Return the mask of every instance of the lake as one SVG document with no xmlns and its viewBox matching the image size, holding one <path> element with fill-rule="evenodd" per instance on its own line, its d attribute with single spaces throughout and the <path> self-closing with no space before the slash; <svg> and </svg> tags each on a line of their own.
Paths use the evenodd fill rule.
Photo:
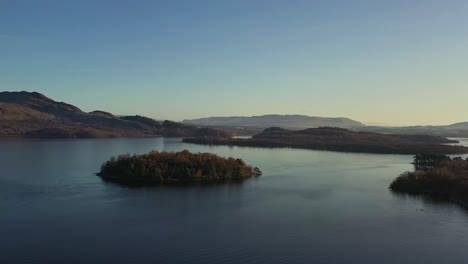
<svg viewBox="0 0 468 264">
<path fill-rule="evenodd" d="M 179 139 L 157 138 L 139 139 L 57 140 L 0 140 L 0 263 L 204 263 L 414 263 L 468 263 L 468 211 L 452 204 L 438 203 L 415 197 L 392 194 L 387 188 L 390 182 L 403 171 L 412 170 L 412 157 L 407 155 L 356 154 L 292 149 L 270 149 L 184 144 Z M 214 186 L 162 187 L 131 189 L 104 182 L 94 174 L 110 156 L 126 153 L 145 153 L 151 150 L 179 151 L 184 149 L 194 152 L 208 152 L 245 159 L 246 163 L 262 168 L 264 175 L 241 183 Z"/>
</svg>

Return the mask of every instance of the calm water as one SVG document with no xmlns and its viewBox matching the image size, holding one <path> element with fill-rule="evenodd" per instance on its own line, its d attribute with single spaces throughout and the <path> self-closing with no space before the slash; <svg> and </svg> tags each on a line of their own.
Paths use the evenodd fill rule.
<svg viewBox="0 0 468 264">
<path fill-rule="evenodd" d="M 0 141 L 0 263 L 263 263 L 468 263 L 468 212 L 454 205 L 433 203 L 418 198 L 393 195 L 386 187 L 398 173 L 411 169 L 411 156 L 354 154 L 286 149 L 266 149 L 231 147 L 213 147 L 185 144 L 176 139 L 127 139 L 56 141 Z M 239 157 L 263 170 L 264 176 L 240 184 L 209 187 L 163 187 L 140 189 L 129 189 L 103 182 L 92 174 L 98 171 L 100 164 L 112 155 L 124 153 L 144 153 L 154 149 L 172 151 L 187 149 L 197 152 L 212 152 L 225 156 Z"/>
</svg>

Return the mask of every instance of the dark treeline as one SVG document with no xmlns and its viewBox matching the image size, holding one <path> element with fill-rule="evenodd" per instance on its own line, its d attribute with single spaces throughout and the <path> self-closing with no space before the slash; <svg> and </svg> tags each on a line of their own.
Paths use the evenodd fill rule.
<svg viewBox="0 0 468 264">
<path fill-rule="evenodd" d="M 452 158 L 442 155 L 416 155 L 413 162 L 415 169 L 413 172 L 405 172 L 395 179 L 390 185 L 390 189 L 396 192 L 428 196 L 432 198 L 450 201 L 458 203 L 465 207 L 468 207 L 468 159 L 456 158 Z"/>
<path fill-rule="evenodd" d="M 424 135 L 393 135 L 363 132 L 358 132 L 345 129 L 324 127 L 325 128 L 314 128 L 296 131 L 279 128 L 269 128 L 249 139 L 210 137 L 198 137 L 184 138 L 183 141 L 188 143 L 222 145 L 230 145 L 260 147 L 284 147 L 334 151 L 368 153 L 397 154 L 411 154 L 422 153 L 445 154 L 459 154 L 468 153 L 468 148 L 463 146 L 451 146 L 444 143 L 454 143 L 458 142 L 443 137 Z"/>
<path fill-rule="evenodd" d="M 229 158 L 225 158 L 209 153 L 193 153 L 186 150 L 177 153 L 169 152 L 163 152 L 153 151 L 147 154 L 139 155 L 131 155 L 127 154 L 114 157 L 102 164 L 101 169 L 98 175 L 107 180 L 129 185 L 144 185 L 177 184 L 195 182 L 201 182 L 210 183 L 222 181 L 237 181 L 255 176 L 261 176 L 261 171 L 256 167 L 254 168 L 248 165 L 241 159 Z"/>
</svg>

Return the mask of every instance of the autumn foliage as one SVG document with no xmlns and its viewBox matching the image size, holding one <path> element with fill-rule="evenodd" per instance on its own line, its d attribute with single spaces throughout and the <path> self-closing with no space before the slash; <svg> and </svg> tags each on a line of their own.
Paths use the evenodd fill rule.
<svg viewBox="0 0 468 264">
<path fill-rule="evenodd" d="M 254 168 L 248 165 L 241 159 L 236 159 L 231 157 L 225 158 L 209 153 L 192 153 L 185 150 L 180 152 L 163 152 L 153 151 L 147 154 L 139 155 L 131 155 L 127 154 L 114 157 L 102 164 L 101 169 L 98 175 L 107 180 L 132 185 L 152 185 L 178 183 L 203 182 L 236 181 L 252 177 L 261 175 L 261 171 L 256 167 Z"/>
<path fill-rule="evenodd" d="M 434 198 L 452 201 L 456 202 L 464 206 L 468 206 L 468 161 L 460 158 L 452 158 L 442 155 L 437 156 L 433 155 L 416 155 L 413 163 L 415 166 L 415 172 L 405 172 L 398 177 L 391 183 L 390 187 L 393 191 L 398 192 L 412 194 L 421 194 Z"/>
</svg>

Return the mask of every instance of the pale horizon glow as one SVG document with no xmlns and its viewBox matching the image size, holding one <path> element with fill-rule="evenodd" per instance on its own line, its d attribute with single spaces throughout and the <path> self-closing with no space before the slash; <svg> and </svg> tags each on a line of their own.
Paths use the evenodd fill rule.
<svg viewBox="0 0 468 264">
<path fill-rule="evenodd" d="M 216 116 L 255 116 L 267 114 L 298 114 L 327 117 L 345 117 L 370 125 L 400 126 L 419 125 L 444 125 L 468 121 L 468 5 L 468 1 L 456 0 L 395 1 L 365 0 L 337 1 L 254 1 L 161 1 L 143 0 L 134 2 L 104 0 L 56 1 L 7 0 L 0 2 L 0 91 L 37 91 L 55 100 L 70 103 L 86 111 L 101 110 L 120 115 L 142 115 L 158 119 L 180 120 Z"/>
</svg>

